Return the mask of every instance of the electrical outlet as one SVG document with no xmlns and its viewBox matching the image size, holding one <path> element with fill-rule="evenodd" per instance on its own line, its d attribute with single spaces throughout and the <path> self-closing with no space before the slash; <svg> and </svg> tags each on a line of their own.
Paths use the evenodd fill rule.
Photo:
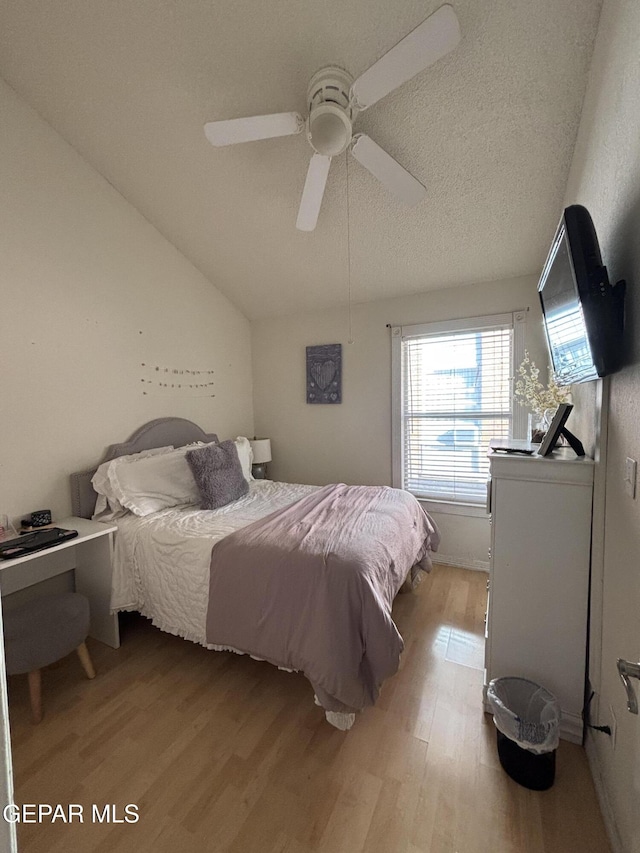
<svg viewBox="0 0 640 853">
<path fill-rule="evenodd" d="M 631 498 L 635 499 L 636 491 L 636 482 L 637 464 L 636 460 L 630 458 L 626 458 L 625 465 L 625 472 L 624 477 L 625 489 L 627 493 Z"/>
<path fill-rule="evenodd" d="M 613 705 L 610 704 L 609 707 L 610 711 L 610 715 L 611 741 L 611 747 L 614 752 L 616 747 L 617 727 L 617 721 Z"/>
</svg>

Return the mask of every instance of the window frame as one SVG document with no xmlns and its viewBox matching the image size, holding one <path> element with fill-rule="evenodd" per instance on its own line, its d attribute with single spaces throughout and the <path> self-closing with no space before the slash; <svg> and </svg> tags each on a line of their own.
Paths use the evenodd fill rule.
<svg viewBox="0 0 640 853">
<path fill-rule="evenodd" d="M 525 329 L 527 310 L 519 310 L 513 312 L 419 324 L 391 326 L 392 362 L 392 485 L 397 488 L 404 488 L 404 446 L 403 411 L 402 342 L 408 339 L 449 333 L 481 330 L 498 326 L 510 326 L 513 331 L 512 363 L 510 367 L 510 391 L 513 438 L 527 438 L 528 414 L 524 407 L 517 404 L 514 399 L 514 381 L 517 368 L 523 361 L 525 348 Z M 449 500 L 445 501 L 423 498 L 417 498 L 430 511 L 475 517 L 487 515 L 484 505 Z"/>
</svg>

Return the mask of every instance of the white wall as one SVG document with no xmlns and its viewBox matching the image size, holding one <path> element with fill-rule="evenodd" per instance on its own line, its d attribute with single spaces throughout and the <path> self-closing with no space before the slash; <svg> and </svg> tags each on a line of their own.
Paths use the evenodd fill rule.
<svg viewBox="0 0 640 853">
<path fill-rule="evenodd" d="M 153 418 L 169 415 L 186 417 L 225 437 L 253 431 L 249 323 L 217 290 L 0 79 L 0 185 L 2 189 L 0 217 L 0 510 L 16 520 L 31 510 L 47 507 L 60 519 L 71 512 L 68 473 L 96 462 L 110 443 L 125 439 L 136 427 Z M 166 390 L 141 382 L 142 378 L 157 381 L 154 370 L 142 369 L 142 364 L 214 372 L 202 375 L 215 384 L 207 390 Z M 12 798 L 3 653 L 0 648 L 0 809 Z M 15 827 L 0 819 L 0 849 L 14 849 Z"/>
<path fill-rule="evenodd" d="M 567 188 L 566 203 L 583 203 L 592 214 L 611 281 L 627 279 L 627 324 L 628 366 L 610 379 L 603 584 L 602 589 L 602 667 L 599 703 L 601 724 L 610 723 L 612 707 L 618 723 L 615 751 L 606 735 L 592 734 L 588 745 L 594 766 L 594 774 L 601 787 L 616 849 L 637 853 L 640 849 L 640 833 L 637 816 L 640 799 L 640 717 L 627 713 L 625 693 L 616 671 L 617 657 L 640 660 L 640 493 L 635 500 L 625 493 L 623 478 L 625 457 L 640 459 L 640 292 L 640 26 L 640 4 L 635 0 L 604 0 L 578 139 Z M 594 384 L 577 390 L 584 411 L 588 402 L 593 400 Z M 633 683 L 640 694 L 640 682 Z"/>
<path fill-rule="evenodd" d="M 387 324 L 409 324 L 475 316 L 529 308 L 526 343 L 538 365 L 547 364 L 534 276 L 354 305 L 353 310 L 353 344 L 348 343 L 348 308 L 253 322 L 252 327 L 255 414 L 257 433 L 271 438 L 274 458 L 269 470 L 276 480 L 323 484 L 336 481 L 357 484 L 391 484 L 391 339 Z M 305 346 L 342 342 L 343 372 L 342 404 L 336 405 L 310 405 L 306 403 Z M 434 514 L 443 535 L 441 553 L 461 565 L 486 564 L 489 539 L 487 519 Z"/>
<path fill-rule="evenodd" d="M 32 510 L 47 507 L 59 518 L 70 512 L 68 473 L 96 462 L 108 444 L 127 438 L 134 429 L 150 419 L 170 415 L 186 417 L 224 438 L 253 431 L 250 326 L 244 317 L 165 239 L 9 88 L 0 81 L 0 185 L 3 189 L 0 216 L 0 511 L 17 518 Z M 210 389 L 162 389 L 141 379 L 157 380 L 155 366 L 215 372 L 187 378 L 191 382 L 214 381 Z"/>
</svg>

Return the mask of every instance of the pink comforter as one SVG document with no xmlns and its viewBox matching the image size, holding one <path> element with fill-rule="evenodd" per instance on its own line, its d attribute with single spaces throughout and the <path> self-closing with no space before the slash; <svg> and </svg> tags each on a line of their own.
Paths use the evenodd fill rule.
<svg viewBox="0 0 640 853">
<path fill-rule="evenodd" d="M 374 704 L 383 681 L 396 672 L 404 643 L 391 617 L 392 601 L 412 568 L 430 569 L 429 552 L 437 550 L 439 535 L 436 526 L 414 497 L 407 492 L 387 487 L 338 485 L 325 486 L 311 495 L 223 538 L 212 547 L 207 633 L 208 643 L 232 647 L 285 668 L 304 672 L 325 710 L 349 712 Z"/>
</svg>

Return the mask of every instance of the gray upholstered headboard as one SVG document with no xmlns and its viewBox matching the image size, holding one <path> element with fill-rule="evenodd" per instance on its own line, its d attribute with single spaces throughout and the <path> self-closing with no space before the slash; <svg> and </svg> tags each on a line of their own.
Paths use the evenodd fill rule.
<svg viewBox="0 0 640 853">
<path fill-rule="evenodd" d="M 73 515 L 89 519 L 94 513 L 97 495 L 92 486 L 91 480 L 99 464 L 123 455 L 131 454 L 150 449 L 170 445 L 178 447 L 198 441 L 209 442 L 218 440 L 216 435 L 206 433 L 196 424 L 186 419 L 174 417 L 167 417 L 150 421 L 135 431 L 127 441 L 109 446 L 100 462 L 92 469 L 71 474 L 70 478 Z"/>
</svg>

